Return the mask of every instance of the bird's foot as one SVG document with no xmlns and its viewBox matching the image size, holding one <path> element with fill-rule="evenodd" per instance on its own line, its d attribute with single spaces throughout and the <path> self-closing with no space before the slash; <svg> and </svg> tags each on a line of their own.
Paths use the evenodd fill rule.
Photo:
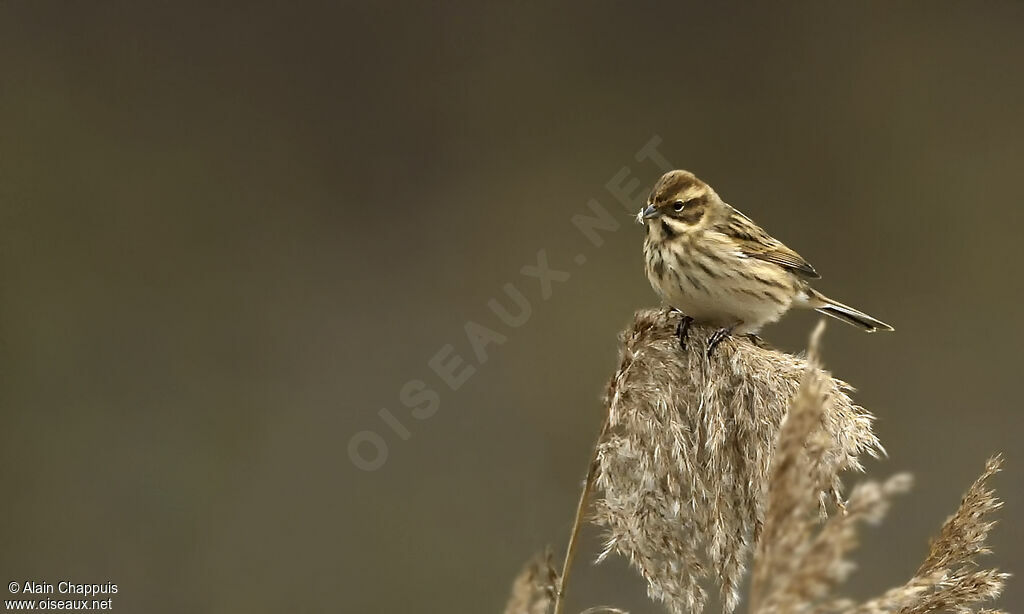
<svg viewBox="0 0 1024 614">
<path fill-rule="evenodd" d="M 706 353 L 706 357 L 710 359 L 715 348 L 725 339 L 730 336 L 734 327 L 730 326 L 730 327 L 721 328 L 715 331 L 708 340 L 708 345 Z"/>
<path fill-rule="evenodd" d="M 686 344 L 685 340 L 690 327 L 693 322 L 693 318 L 684 314 L 680 318 L 675 334 L 679 341 L 680 347 L 681 349 L 686 350 Z"/>
</svg>

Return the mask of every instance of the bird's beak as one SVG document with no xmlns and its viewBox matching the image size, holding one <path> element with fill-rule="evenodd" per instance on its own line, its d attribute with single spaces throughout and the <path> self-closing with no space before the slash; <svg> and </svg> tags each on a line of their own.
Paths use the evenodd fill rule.
<svg viewBox="0 0 1024 614">
<path fill-rule="evenodd" d="M 642 219 L 651 219 L 657 216 L 658 214 L 657 210 L 653 205 L 649 205 L 646 209 L 643 210 L 642 215 Z"/>
</svg>

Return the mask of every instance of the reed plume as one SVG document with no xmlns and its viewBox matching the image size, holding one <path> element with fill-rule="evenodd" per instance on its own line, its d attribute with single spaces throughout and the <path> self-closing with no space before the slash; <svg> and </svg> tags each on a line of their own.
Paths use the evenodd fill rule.
<svg viewBox="0 0 1024 614">
<path fill-rule="evenodd" d="M 891 496 L 908 491 L 911 481 L 908 474 L 899 474 L 882 483 L 871 481 L 859 484 L 839 511 L 822 522 L 817 513 L 823 456 L 829 437 L 822 429 L 820 420 L 827 402 L 827 384 L 820 371 L 812 366 L 807 372 L 797 396 L 782 426 L 767 488 L 768 501 L 764 529 L 756 548 L 751 589 L 751 614 L 884 614 L 925 614 L 938 611 L 972 612 L 979 603 L 998 597 L 1007 575 L 994 570 L 976 570 L 975 556 L 988 552 L 985 543 L 993 523 L 986 518 L 1002 505 L 986 485 L 1002 465 L 998 455 L 987 462 L 984 472 L 965 494 L 958 510 L 948 519 L 931 545 L 927 558 L 910 580 L 874 599 L 858 604 L 834 595 L 835 590 L 855 568 L 845 555 L 856 545 L 856 527 L 860 522 L 879 523 L 888 509 Z"/>
<path fill-rule="evenodd" d="M 647 582 L 649 596 L 673 613 L 697 614 L 705 607 L 707 582 L 717 582 L 725 612 L 733 612 L 739 601 L 739 587 L 751 549 L 755 550 L 748 609 L 753 614 L 925 614 L 942 611 L 990 613 L 976 606 L 999 595 L 1007 574 L 977 569 L 975 558 L 987 551 L 985 543 L 993 523 L 987 517 L 1001 505 L 987 483 L 1001 467 L 1001 458 L 993 457 L 931 544 L 927 558 L 912 579 L 874 599 L 858 604 L 835 594 L 855 566 L 846 557 L 855 545 L 858 524 L 880 522 L 893 495 L 909 490 L 911 479 L 903 473 L 882 482 L 862 482 L 843 502 L 838 475 L 846 469 L 860 470 L 859 455 L 883 453 L 871 429 L 872 416 L 849 399 L 850 386 L 831 377 L 817 362 L 817 348 L 823 324 L 814 333 L 808 358 L 794 357 L 742 338 L 728 339 L 708 360 L 703 353 L 710 330 L 692 327 L 684 350 L 674 335 L 678 314 L 644 309 L 622 335 L 621 361 L 606 393 L 607 416 L 586 483 L 562 573 L 529 565 L 517 580 L 506 614 L 560 613 L 579 524 L 591 487 L 599 493 L 593 520 L 606 529 L 607 541 L 599 560 L 615 552 L 626 556 Z M 602 607 L 588 612 L 618 610 Z"/>
<path fill-rule="evenodd" d="M 683 351 L 675 334 L 680 314 L 666 310 L 638 311 L 631 326 L 621 336 L 620 366 L 609 384 L 606 399 L 610 429 L 598 449 L 599 474 L 595 521 L 607 529 L 607 543 L 601 559 L 615 551 L 627 557 L 647 581 L 650 597 L 666 604 L 672 612 L 701 612 L 706 602 L 703 580 L 710 577 L 717 581 L 725 611 L 732 612 L 739 600 L 739 587 L 751 545 L 761 532 L 769 468 L 780 425 L 809 365 L 807 361 L 738 337 L 722 342 L 709 359 L 704 354 L 711 328 L 692 326 Z M 816 486 L 823 492 L 839 493 L 838 472 L 847 469 L 860 469 L 859 454 L 879 455 L 883 450 L 871 430 L 872 416 L 849 399 L 849 386 L 822 373 L 823 411 L 817 419 L 822 423 L 821 460 Z"/>
<path fill-rule="evenodd" d="M 841 509 L 822 522 L 820 515 L 820 484 L 830 478 L 831 468 L 826 458 L 832 437 L 822 428 L 822 419 L 827 407 L 829 382 L 817 364 L 817 345 L 823 326 L 822 322 L 812 337 L 809 365 L 805 372 L 798 392 L 781 427 L 767 482 L 764 529 L 757 544 L 752 578 L 750 611 L 760 613 L 802 612 L 835 610 L 835 604 L 822 603 L 853 568 L 843 557 L 854 546 L 856 522 L 863 520 L 879 521 L 885 512 L 889 497 L 910 487 L 909 475 L 896 476 L 882 485 L 871 482 L 857 486 Z"/>
<path fill-rule="evenodd" d="M 550 550 L 535 556 L 525 565 L 516 578 L 508 601 L 504 610 L 505 614 L 547 614 L 551 609 L 558 580 L 558 575 L 552 564 L 552 556 Z"/>
</svg>

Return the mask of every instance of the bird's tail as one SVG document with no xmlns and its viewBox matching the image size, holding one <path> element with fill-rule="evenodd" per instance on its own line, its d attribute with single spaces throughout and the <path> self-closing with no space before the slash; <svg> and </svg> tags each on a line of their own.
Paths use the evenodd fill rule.
<svg viewBox="0 0 1024 614">
<path fill-rule="evenodd" d="M 875 332 L 880 330 L 893 331 L 893 327 L 867 314 L 829 298 L 814 290 L 809 290 L 809 305 L 819 312 L 858 327 L 868 332 Z"/>
</svg>

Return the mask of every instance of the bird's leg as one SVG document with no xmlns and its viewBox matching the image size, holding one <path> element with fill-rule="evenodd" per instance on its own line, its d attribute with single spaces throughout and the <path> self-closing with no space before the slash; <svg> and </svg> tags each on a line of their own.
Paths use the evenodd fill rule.
<svg viewBox="0 0 1024 614">
<path fill-rule="evenodd" d="M 687 315 L 683 314 L 682 315 L 677 326 L 676 333 L 681 349 L 685 350 L 686 346 L 685 339 L 689 329 L 693 321 L 693 318 Z"/>
<path fill-rule="evenodd" d="M 735 325 L 727 327 L 721 328 L 715 331 L 708 340 L 708 347 L 705 355 L 710 359 L 715 348 L 726 338 L 730 336 Z"/>
</svg>

